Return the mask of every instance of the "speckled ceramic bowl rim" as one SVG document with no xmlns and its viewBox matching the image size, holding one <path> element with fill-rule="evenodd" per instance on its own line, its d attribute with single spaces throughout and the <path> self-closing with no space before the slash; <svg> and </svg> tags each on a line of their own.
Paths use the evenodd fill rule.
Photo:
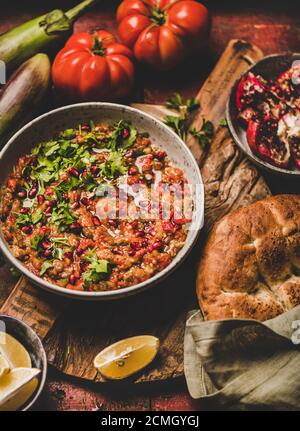
<svg viewBox="0 0 300 431">
<path fill-rule="evenodd" d="M 25 130 L 31 128 L 42 119 L 50 116 L 55 113 L 61 112 L 78 107 L 92 107 L 102 109 L 108 108 L 114 110 L 126 111 L 145 118 L 149 121 L 160 127 L 164 133 L 172 136 L 174 140 L 181 144 L 182 150 L 186 155 L 193 166 L 198 177 L 198 195 L 201 199 L 201 202 L 197 201 L 197 208 L 196 215 L 190 237 L 188 237 L 186 243 L 169 265 L 163 270 L 144 282 L 128 287 L 119 290 L 94 292 L 78 291 L 69 290 L 65 288 L 54 285 L 33 274 L 14 257 L 4 239 L 1 231 L 0 240 L 0 248 L 2 252 L 11 263 L 33 283 L 46 290 L 69 298 L 87 300 L 107 300 L 116 299 L 129 296 L 142 291 L 157 284 L 174 271 L 184 260 L 194 246 L 204 222 L 204 187 L 199 167 L 194 157 L 189 149 L 175 132 L 156 118 L 138 109 L 123 105 L 111 103 L 93 102 L 81 103 L 61 107 L 48 112 L 36 118 L 21 128 L 18 132 L 13 135 L 0 152 L 0 170 L 1 168 L 2 158 L 18 136 L 22 134 Z"/>
<path fill-rule="evenodd" d="M 300 58 L 300 53 L 294 53 L 281 53 L 273 54 L 266 56 L 252 65 L 238 78 L 233 87 L 230 93 L 226 108 L 226 118 L 228 125 L 229 130 L 236 143 L 244 154 L 252 161 L 257 165 L 270 172 L 283 175 L 287 177 L 296 177 L 300 176 L 300 170 L 293 170 L 281 168 L 271 164 L 256 156 L 250 149 L 246 149 L 240 141 L 240 139 L 236 132 L 235 127 L 231 119 L 231 112 L 230 114 L 231 103 L 233 103 L 235 93 L 239 82 L 245 76 L 260 64 L 272 59 L 279 57 L 291 57 L 296 56 Z"/>
<path fill-rule="evenodd" d="M 14 321 L 18 323 L 19 325 L 24 327 L 27 331 L 31 333 L 39 345 L 39 347 L 41 354 L 41 360 L 43 367 L 41 371 L 41 375 L 39 377 L 39 382 L 38 387 L 35 391 L 32 397 L 22 407 L 20 411 L 26 411 L 30 409 L 36 402 L 40 396 L 44 388 L 46 380 L 47 374 L 47 358 L 46 353 L 41 340 L 34 330 L 24 322 L 14 317 L 0 313 L 0 320 L 4 318 L 4 319 Z"/>
</svg>

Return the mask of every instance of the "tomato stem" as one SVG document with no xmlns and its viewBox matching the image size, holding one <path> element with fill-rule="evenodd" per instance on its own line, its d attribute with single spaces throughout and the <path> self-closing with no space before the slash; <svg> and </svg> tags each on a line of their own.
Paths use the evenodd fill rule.
<svg viewBox="0 0 300 431">
<path fill-rule="evenodd" d="M 95 34 L 94 37 L 94 42 L 92 50 L 92 52 L 96 55 L 104 56 L 106 52 L 105 48 L 103 47 L 103 43 L 101 39 L 100 40 L 97 34 Z"/>
<path fill-rule="evenodd" d="M 150 6 L 149 4 L 144 1 L 142 1 L 145 7 L 148 9 L 149 13 L 150 14 L 146 16 L 156 25 L 159 26 L 163 25 L 166 21 L 166 15 L 164 11 L 160 8 L 157 2 L 155 2 L 155 7 Z"/>
</svg>

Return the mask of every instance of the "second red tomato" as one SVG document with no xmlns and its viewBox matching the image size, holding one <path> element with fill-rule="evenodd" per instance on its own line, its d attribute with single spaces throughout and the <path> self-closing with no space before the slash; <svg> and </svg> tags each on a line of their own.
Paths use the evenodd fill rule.
<svg viewBox="0 0 300 431">
<path fill-rule="evenodd" d="M 189 54 L 197 49 L 201 48 L 207 43 L 210 27 L 210 18 L 208 10 L 204 5 L 193 0 L 124 0 L 120 5 L 117 11 L 118 30 L 120 38 L 126 45 L 134 50 L 135 57 L 140 61 L 150 64 L 152 67 L 160 69 L 170 69 L 173 67 Z"/>
</svg>

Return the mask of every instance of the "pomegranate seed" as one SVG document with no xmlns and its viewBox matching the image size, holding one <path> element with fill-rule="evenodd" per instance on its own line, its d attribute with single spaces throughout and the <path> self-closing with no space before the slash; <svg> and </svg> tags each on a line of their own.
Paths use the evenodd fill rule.
<svg viewBox="0 0 300 431">
<path fill-rule="evenodd" d="M 27 208 L 21 208 L 20 211 L 20 213 L 25 214 L 29 212 L 29 209 Z"/>
<path fill-rule="evenodd" d="M 67 259 L 73 260 L 73 253 L 70 251 L 68 251 L 64 253 L 64 257 Z"/>
<path fill-rule="evenodd" d="M 117 222 L 114 220 L 110 220 L 112 219 L 108 220 L 108 224 L 113 227 L 117 227 Z"/>
<path fill-rule="evenodd" d="M 75 201 L 71 206 L 71 210 L 75 210 L 80 207 L 80 205 L 78 201 Z"/>
<path fill-rule="evenodd" d="M 37 193 L 37 188 L 33 187 L 34 188 L 31 188 L 28 194 L 29 198 L 31 198 L 31 199 L 35 197 Z"/>
<path fill-rule="evenodd" d="M 90 130 L 90 125 L 86 123 L 86 124 L 81 125 L 81 130 L 85 132 L 89 132 Z"/>
<path fill-rule="evenodd" d="M 82 272 L 88 271 L 87 270 L 89 265 L 88 262 L 80 262 L 80 268 Z"/>
<path fill-rule="evenodd" d="M 44 257 L 48 258 L 52 258 L 52 250 L 48 249 L 46 249 L 43 254 L 44 256 Z"/>
<path fill-rule="evenodd" d="M 130 133 L 129 129 L 126 128 L 122 130 L 122 139 L 127 139 L 129 137 Z"/>
<path fill-rule="evenodd" d="M 84 253 L 84 250 L 79 246 L 78 248 L 77 246 L 76 253 L 79 257 L 80 256 Z"/>
<path fill-rule="evenodd" d="M 140 230 L 141 231 L 137 231 L 136 233 L 136 236 L 139 238 L 141 238 L 145 236 L 145 233 L 144 232 Z"/>
<path fill-rule="evenodd" d="M 92 166 L 91 169 L 91 173 L 94 175 L 98 175 L 100 171 L 98 170 L 100 169 L 95 166 Z"/>
<path fill-rule="evenodd" d="M 41 205 L 44 203 L 45 199 L 43 195 L 39 195 L 37 196 L 38 204 Z"/>
<path fill-rule="evenodd" d="M 160 160 L 163 160 L 167 155 L 168 154 L 164 151 L 159 151 L 155 152 L 155 157 Z"/>
<path fill-rule="evenodd" d="M 73 274 L 71 274 L 69 278 L 69 280 L 70 284 L 75 285 L 78 280 L 76 276 Z"/>
<path fill-rule="evenodd" d="M 138 172 L 138 168 L 134 166 L 132 166 L 131 168 L 130 166 L 129 172 L 128 170 L 129 175 L 136 175 Z"/>
<path fill-rule="evenodd" d="M 142 244 L 143 249 L 144 248 L 148 246 L 148 241 L 147 240 L 143 240 L 141 246 Z"/>
<path fill-rule="evenodd" d="M 18 197 L 24 199 L 22 198 L 26 198 L 26 191 L 22 190 L 23 191 L 19 191 L 17 195 Z"/>
<path fill-rule="evenodd" d="M 130 242 L 130 247 L 134 250 L 136 250 L 140 248 L 140 244 L 136 242 L 132 242 L 131 244 Z"/>
<path fill-rule="evenodd" d="M 93 220 L 93 224 L 96 226 L 99 226 L 101 223 L 98 217 L 96 216 L 94 216 L 92 220 Z"/>
<path fill-rule="evenodd" d="M 48 200 L 50 201 L 46 201 L 46 203 L 47 207 L 51 207 L 52 208 L 56 205 L 57 201 L 55 200 Z"/>
<path fill-rule="evenodd" d="M 63 199 L 66 201 L 69 201 L 69 197 L 67 193 L 63 195 Z"/>
<path fill-rule="evenodd" d="M 79 176 L 79 174 L 78 170 L 73 167 L 69 170 L 69 172 L 70 174 L 76 178 L 80 177 Z"/>
<path fill-rule="evenodd" d="M 41 244 L 42 248 L 47 249 L 49 249 L 51 246 L 51 242 L 47 240 L 45 240 L 41 242 Z"/>
<path fill-rule="evenodd" d="M 163 245 L 161 241 L 158 241 L 154 243 L 153 246 L 154 249 L 158 249 L 162 247 L 162 245 Z"/>
<path fill-rule="evenodd" d="M 112 253 L 118 255 L 122 255 L 122 252 L 116 247 L 115 246 L 112 250 Z"/>
<path fill-rule="evenodd" d="M 45 193 L 46 196 L 50 196 L 53 195 L 54 191 L 53 190 L 49 188 L 49 189 L 46 190 Z"/>
<path fill-rule="evenodd" d="M 86 206 L 90 204 L 91 203 L 89 199 L 86 197 L 82 197 L 80 201 L 82 204 Z"/>
<path fill-rule="evenodd" d="M 53 209 L 51 206 L 48 206 L 45 210 L 45 214 L 48 215 L 50 215 L 52 213 Z"/>
<path fill-rule="evenodd" d="M 128 255 L 132 257 L 135 256 L 136 252 L 135 250 L 129 250 Z"/>
<path fill-rule="evenodd" d="M 174 231 L 174 229 L 176 229 L 174 225 L 170 222 L 164 222 L 162 225 L 163 230 L 166 232 L 168 232 L 173 233 Z"/>
<path fill-rule="evenodd" d="M 70 225 L 70 229 L 73 231 L 81 231 L 82 227 L 80 223 L 76 222 L 75 222 Z"/>
<path fill-rule="evenodd" d="M 187 223 L 187 219 L 185 218 L 176 218 L 178 219 L 173 219 L 173 222 L 179 225 L 181 225 Z"/>
<path fill-rule="evenodd" d="M 131 225 L 134 230 L 138 225 L 138 221 L 137 220 L 133 220 L 135 221 L 131 222 Z"/>
<path fill-rule="evenodd" d="M 21 230 L 22 230 L 23 233 L 28 234 L 32 233 L 32 226 L 30 225 L 28 226 L 23 226 Z"/>
<path fill-rule="evenodd" d="M 157 241 L 154 243 L 149 245 L 151 246 L 148 247 L 148 251 L 152 252 L 154 250 L 161 248 L 163 244 L 162 243 L 161 241 Z"/>
</svg>

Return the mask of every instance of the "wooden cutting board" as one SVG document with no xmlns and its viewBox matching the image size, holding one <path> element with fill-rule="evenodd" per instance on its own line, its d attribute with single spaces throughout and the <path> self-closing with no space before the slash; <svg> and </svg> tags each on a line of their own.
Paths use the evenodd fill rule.
<svg viewBox="0 0 300 431">
<path fill-rule="evenodd" d="M 47 353 L 49 363 L 69 375 L 99 382 L 104 381 L 92 366 L 93 358 L 101 349 L 114 342 L 125 337 L 142 334 L 152 334 L 158 336 L 161 341 L 160 354 L 155 362 L 136 378 L 135 382 L 162 380 L 183 375 L 183 342 L 186 314 L 192 308 L 197 307 L 195 292 L 195 274 L 201 247 L 208 231 L 216 220 L 233 209 L 266 197 L 270 192 L 264 180 L 253 166 L 242 156 L 232 140 L 226 127 L 218 127 L 220 119 L 224 117 L 225 108 L 231 87 L 239 76 L 252 64 L 264 56 L 258 48 L 240 40 L 232 40 L 229 44 L 197 96 L 201 106 L 199 110 L 191 120 L 192 125 L 199 129 L 204 118 L 213 122 L 217 130 L 215 137 L 208 150 L 204 151 L 191 136 L 187 142 L 200 166 L 205 187 L 205 227 L 192 254 L 176 273 L 162 284 L 134 297 L 113 302 L 93 303 L 71 301 L 45 292 L 33 286 L 22 276 L 16 285 L 9 271 L 7 263 L 1 266 L 0 273 L 3 284 L 0 290 L 0 312 L 17 317 L 29 324 L 42 337 Z M 166 113 L 166 108 L 160 106 L 139 104 L 133 105 L 162 119 Z"/>
</svg>

